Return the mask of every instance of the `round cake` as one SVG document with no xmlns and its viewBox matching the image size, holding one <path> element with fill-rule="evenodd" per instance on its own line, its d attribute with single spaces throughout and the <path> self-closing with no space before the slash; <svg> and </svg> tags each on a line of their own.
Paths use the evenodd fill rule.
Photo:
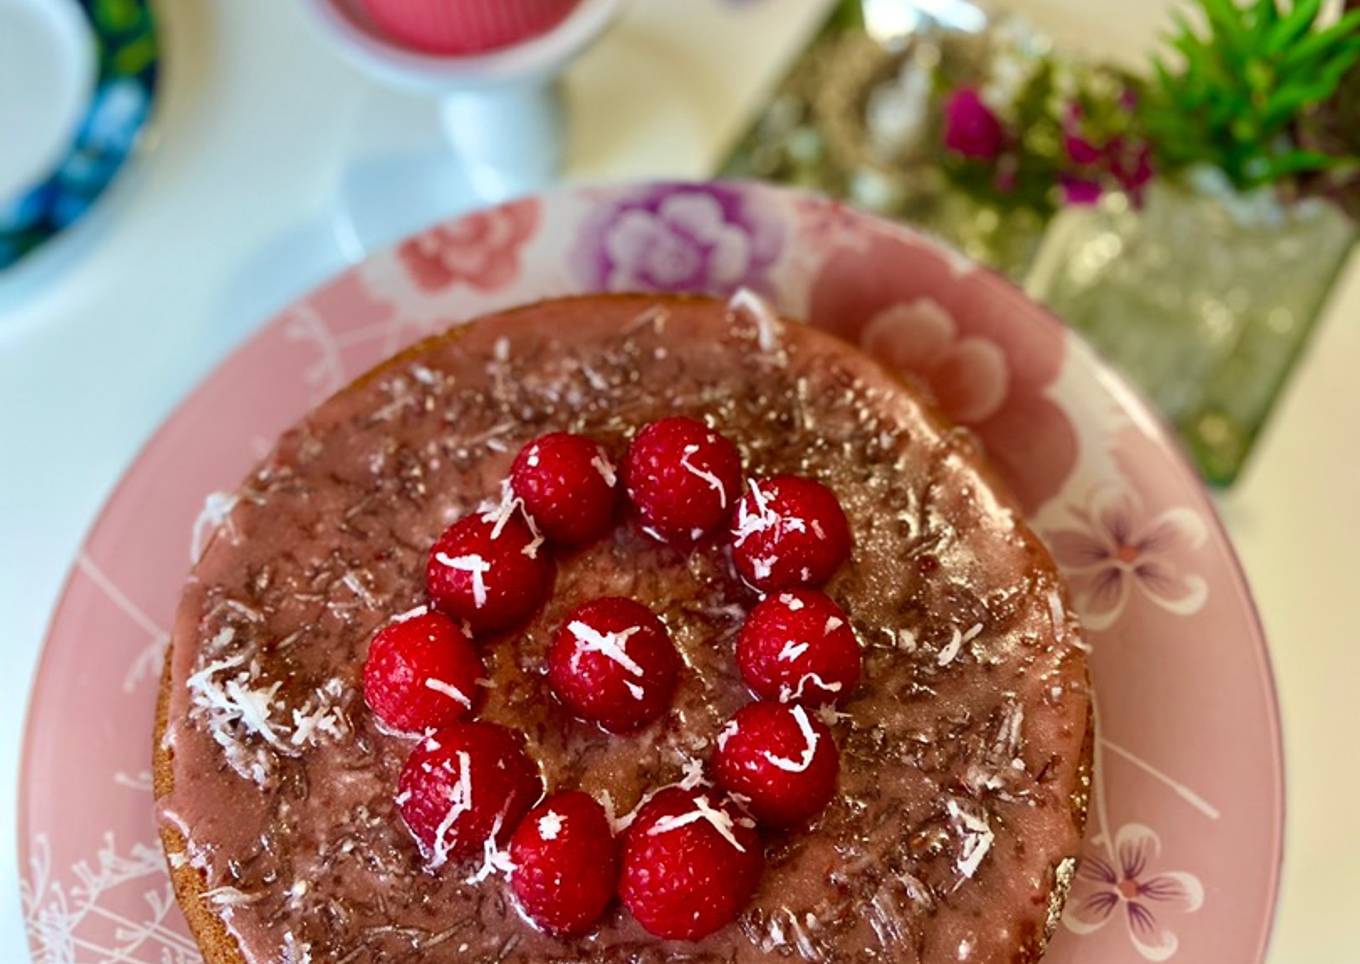
<svg viewBox="0 0 1360 964">
<path fill-rule="evenodd" d="M 187 581 L 166 662 L 153 752 L 158 818 L 178 899 L 210 964 L 399 961 L 755 961 L 774 956 L 813 961 L 1034 961 L 1042 955 L 1074 871 L 1085 819 L 1092 734 L 1085 653 L 1056 568 L 968 432 L 946 425 L 920 392 L 829 334 L 774 318 L 758 301 L 626 295 L 556 299 L 486 317 L 415 345 L 362 377 L 301 420 L 246 480 Z M 853 548 L 821 588 L 847 615 L 863 659 L 858 683 L 815 712 L 840 751 L 834 796 L 812 819 L 792 828 L 739 819 L 741 838 L 764 853 L 763 871 L 732 922 L 695 941 L 657 938 L 617 899 L 588 931 L 566 938 L 535 926 L 511 892 L 493 843 L 475 857 L 435 861 L 408 827 L 397 791 L 409 758 L 435 741 L 385 727 L 365 703 L 365 665 L 376 632 L 431 603 L 425 583 L 433 546 L 449 526 L 498 494 L 519 449 L 550 432 L 593 438 L 618 466 L 642 427 L 677 415 L 699 420 L 735 444 L 747 480 L 793 475 L 819 482 L 840 500 Z M 519 627 L 476 637 L 485 670 L 478 717 L 517 733 L 548 794 L 578 790 L 611 809 L 615 827 L 664 788 L 709 786 L 727 722 L 754 699 L 735 651 L 752 608 L 792 596 L 755 591 L 728 527 L 665 542 L 622 498 L 615 522 L 595 541 L 552 549 L 547 599 Z M 628 732 L 611 732 L 574 714 L 554 693 L 548 671 L 554 636 L 579 606 L 602 597 L 624 597 L 652 610 L 680 656 L 672 697 L 660 716 Z M 738 510 L 711 473 L 699 472 L 731 512 Z"/>
</svg>

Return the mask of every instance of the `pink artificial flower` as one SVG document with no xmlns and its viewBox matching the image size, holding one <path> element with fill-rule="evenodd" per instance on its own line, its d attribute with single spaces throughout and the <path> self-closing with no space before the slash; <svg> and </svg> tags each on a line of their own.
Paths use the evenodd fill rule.
<svg viewBox="0 0 1360 964">
<path fill-rule="evenodd" d="M 1061 175 L 1059 181 L 1065 203 L 1077 205 L 1096 203 L 1106 186 L 1114 184 L 1129 195 L 1135 205 L 1141 205 L 1145 188 L 1154 174 L 1150 147 L 1146 142 L 1128 140 L 1121 136 L 1116 136 L 1102 144 L 1095 143 L 1082 133 L 1080 125 L 1083 114 L 1080 104 L 1073 103 L 1068 107 L 1063 122 L 1063 146 L 1067 158 L 1080 172 Z M 1131 110 L 1137 97 L 1127 89 L 1121 97 L 1121 103 Z"/>
<path fill-rule="evenodd" d="M 1062 190 L 1064 203 L 1071 205 L 1086 205 L 1095 204 L 1099 199 L 1102 193 L 1102 188 L 1098 181 L 1088 178 L 1065 174 L 1060 176 L 1059 182 Z"/>
<path fill-rule="evenodd" d="M 1101 160 L 1103 155 L 1101 149 L 1084 136 L 1080 125 L 1085 112 L 1079 103 L 1073 102 L 1068 105 L 1063 121 L 1063 140 L 1064 150 L 1069 160 L 1079 166 L 1086 166 L 1095 164 Z"/>
<path fill-rule="evenodd" d="M 945 144 L 948 149 L 965 157 L 984 160 L 992 160 L 1000 154 L 1005 141 L 1005 135 L 999 120 L 983 101 L 977 90 L 973 88 L 960 88 L 950 96 L 945 106 Z"/>
<path fill-rule="evenodd" d="M 1064 133 L 1064 147 L 1068 157 L 1073 163 L 1081 166 L 1092 165 L 1101 160 L 1102 156 L 1101 150 L 1074 130 L 1070 129 Z"/>
<path fill-rule="evenodd" d="M 995 166 L 994 187 L 1000 194 L 1008 194 L 1015 190 L 1018 180 L 1018 160 L 1014 154 L 1008 153 L 998 158 Z"/>
<path fill-rule="evenodd" d="M 1154 174 L 1151 149 L 1147 142 L 1128 143 L 1122 138 L 1114 138 L 1107 147 L 1106 151 L 1110 172 L 1125 192 L 1129 194 L 1135 204 L 1141 204 L 1144 191 Z"/>
</svg>

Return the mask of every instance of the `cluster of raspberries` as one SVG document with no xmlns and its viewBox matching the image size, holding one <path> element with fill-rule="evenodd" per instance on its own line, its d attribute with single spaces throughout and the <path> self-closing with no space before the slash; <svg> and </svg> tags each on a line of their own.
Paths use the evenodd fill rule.
<svg viewBox="0 0 1360 964">
<path fill-rule="evenodd" d="M 736 919 L 758 885 L 764 861 L 758 826 L 797 828 L 819 813 L 834 796 L 840 756 L 823 716 L 851 694 L 860 676 L 860 648 L 845 613 L 817 587 L 828 579 L 850 554 L 850 530 L 835 494 L 817 481 L 789 475 L 743 481 L 742 459 L 732 442 L 697 420 L 676 417 L 649 423 L 633 439 L 619 474 L 600 444 L 584 436 L 555 432 L 532 441 L 517 454 L 498 505 L 469 514 L 450 526 L 430 549 L 426 577 L 429 605 L 394 618 L 373 636 L 364 671 L 364 700 L 385 729 L 420 738 L 399 776 L 395 803 L 434 872 L 453 859 L 483 858 L 471 881 L 504 871 L 519 909 L 542 930 L 561 937 L 587 933 L 617 896 L 646 930 L 664 939 L 698 939 Z M 756 698 L 727 721 L 716 742 L 707 780 L 693 778 L 650 792 L 628 818 L 616 822 L 591 795 L 569 788 L 544 797 L 543 781 L 520 733 L 475 718 L 486 672 L 474 640 L 522 625 L 540 608 L 551 589 L 555 567 L 547 546 L 578 546 L 606 535 L 616 523 L 620 482 L 645 533 L 687 551 L 708 534 L 727 527 L 733 565 L 761 600 L 747 613 L 735 654 L 742 677 Z M 547 658 L 547 679 L 556 698 L 574 715 L 617 735 L 635 732 L 668 712 L 683 665 L 665 625 L 649 608 L 634 600 L 607 596 L 580 604 L 557 628 Z"/>
</svg>

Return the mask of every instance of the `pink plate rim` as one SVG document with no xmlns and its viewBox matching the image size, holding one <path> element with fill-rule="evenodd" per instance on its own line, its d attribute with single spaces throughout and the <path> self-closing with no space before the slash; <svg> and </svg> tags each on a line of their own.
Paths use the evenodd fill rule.
<svg viewBox="0 0 1360 964">
<path fill-rule="evenodd" d="M 1277 915 L 1285 835 L 1285 766 L 1279 702 L 1266 634 L 1242 567 L 1213 501 L 1164 421 L 1141 396 L 1047 309 L 1038 305 L 1032 316 L 1074 348 L 1080 367 L 1086 369 L 1161 454 L 1186 491 L 1194 491 L 1193 507 L 1209 523 L 1209 539 L 1227 560 L 1233 607 L 1245 614 L 1256 665 L 1264 692 L 1263 710 L 1271 738 L 1268 750 L 1271 793 L 1270 856 L 1264 919 L 1258 926 L 1256 960 L 1264 960 Z M 18 849 L 20 874 L 30 865 L 32 836 L 31 789 L 44 779 L 44 761 L 39 759 L 34 732 L 39 695 L 51 688 L 55 659 L 52 645 L 57 621 L 69 604 L 79 568 L 73 564 L 64 581 L 46 628 L 26 707 L 18 787 Z M 141 446 L 105 499 L 81 541 L 81 555 L 102 530 L 111 508 L 124 496 L 139 467 L 147 457 L 195 407 L 219 376 L 267 341 L 282 311 L 235 346 L 184 396 Z M 716 185 L 735 194 L 777 198 L 783 204 L 839 205 L 798 190 L 745 181 L 693 182 L 662 181 L 594 187 L 562 186 L 528 199 L 548 204 L 672 188 L 710 190 Z M 862 229 L 866 223 L 887 235 L 908 239 L 913 245 L 933 249 L 953 265 L 965 260 L 941 244 L 901 225 L 882 223 L 870 215 L 854 211 L 847 216 Z M 1009 289 L 1012 296 L 1029 300 L 1022 290 L 998 273 L 969 262 L 967 270 L 982 284 Z M 398 244 L 376 253 L 295 300 L 300 305 L 375 259 L 393 259 Z"/>
<path fill-rule="evenodd" d="M 1263 622 L 1244 569 L 1225 525 L 1204 484 L 1167 420 L 1143 396 L 1141 392 L 1117 372 L 1088 345 L 1083 342 L 1095 375 L 1105 388 L 1129 410 L 1137 413 L 1146 421 L 1145 430 L 1167 449 L 1179 470 L 1197 482 L 1202 506 L 1218 540 L 1226 550 L 1234 591 L 1249 617 L 1253 632 L 1253 649 L 1265 686 L 1266 708 L 1273 737 L 1270 743 L 1271 761 L 1274 771 L 1272 804 L 1277 816 L 1273 824 L 1269 909 L 1261 926 L 1257 955 L 1257 961 L 1265 961 L 1278 915 L 1287 812 L 1285 756 L 1283 746 L 1283 730 L 1275 671 Z M 1068 330 L 1064 322 L 1041 304 L 1042 313 L 1054 324 Z"/>
</svg>

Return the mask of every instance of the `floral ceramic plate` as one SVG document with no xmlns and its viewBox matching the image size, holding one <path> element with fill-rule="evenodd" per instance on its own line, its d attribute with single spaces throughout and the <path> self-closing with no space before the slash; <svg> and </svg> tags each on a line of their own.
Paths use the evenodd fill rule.
<svg viewBox="0 0 1360 964">
<path fill-rule="evenodd" d="M 110 499 L 78 558 L 52 625 L 32 699 L 21 790 L 24 910 L 33 953 L 43 962 L 122 960 L 185 962 L 198 958 L 171 895 L 151 816 L 150 732 L 166 632 L 185 570 L 231 502 L 230 491 L 281 430 L 314 404 L 396 349 L 438 328 L 514 303 L 567 293 L 642 289 L 726 294 L 742 284 L 767 293 L 784 313 L 836 331 L 930 389 L 948 413 L 978 434 L 1068 574 L 1091 643 L 1099 732 L 1088 844 L 1049 962 L 1259 961 L 1271 923 L 1281 853 L 1282 775 L 1278 720 L 1266 649 L 1246 586 L 1204 491 L 1144 406 L 1057 322 L 1007 283 L 920 236 L 819 198 L 754 184 L 662 184 L 554 192 L 438 225 L 347 272 L 275 318 L 212 375 L 151 440 Z"/>
</svg>

